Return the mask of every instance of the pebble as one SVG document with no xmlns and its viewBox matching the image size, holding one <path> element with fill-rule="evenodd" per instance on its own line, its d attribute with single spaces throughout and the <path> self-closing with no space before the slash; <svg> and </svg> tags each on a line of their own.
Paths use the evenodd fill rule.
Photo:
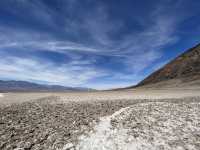
<svg viewBox="0 0 200 150">
<path fill-rule="evenodd" d="M 65 145 L 62 150 L 74 150 L 74 145 L 71 143 L 69 143 Z"/>
</svg>

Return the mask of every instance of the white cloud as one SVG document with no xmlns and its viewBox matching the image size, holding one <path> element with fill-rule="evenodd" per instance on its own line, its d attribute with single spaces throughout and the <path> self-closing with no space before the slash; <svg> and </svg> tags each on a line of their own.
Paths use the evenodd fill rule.
<svg viewBox="0 0 200 150">
<path fill-rule="evenodd" d="M 176 33 L 179 24 L 184 16 L 179 16 L 171 14 L 169 12 L 175 8 L 169 7 L 168 3 L 163 3 L 158 5 L 157 9 L 151 14 L 147 14 L 146 18 L 150 17 L 150 22 L 145 21 L 145 17 L 143 23 L 145 28 L 139 32 L 133 32 L 122 36 L 118 40 L 111 38 L 110 33 L 118 32 L 124 27 L 124 22 L 121 20 L 117 21 L 110 18 L 106 7 L 102 5 L 94 9 L 93 13 L 86 14 L 81 12 L 80 13 L 82 21 L 77 21 L 76 18 L 65 18 L 67 31 L 64 28 L 63 32 L 75 34 L 75 36 L 80 36 L 82 30 L 89 34 L 94 41 L 89 42 L 82 42 L 85 37 L 79 37 L 83 39 L 75 42 L 65 38 L 61 40 L 55 35 L 48 33 L 41 33 L 38 31 L 14 29 L 8 27 L 0 26 L 0 50 L 8 49 L 22 49 L 36 51 L 52 51 L 69 55 L 72 60 L 70 63 L 57 66 L 50 62 L 41 62 L 35 59 L 22 59 L 15 57 L 4 58 L 0 60 L 0 76 L 13 79 L 13 78 L 21 80 L 31 80 L 44 81 L 50 83 L 62 84 L 73 86 L 85 84 L 102 88 L 104 87 L 125 86 L 132 83 L 128 82 L 127 80 L 135 83 L 141 79 L 140 74 L 145 68 L 151 67 L 152 63 L 161 58 L 163 53 L 162 50 L 164 46 L 175 43 L 179 38 Z M 105 68 L 92 65 L 96 61 L 94 57 L 85 61 L 77 51 L 85 54 L 115 57 L 114 59 L 124 66 L 126 71 L 130 73 L 128 75 L 113 70 L 111 68 Z M 29 4 L 35 10 L 37 7 L 42 8 L 40 13 L 35 12 L 31 15 L 42 20 L 45 18 L 44 22 L 52 23 L 53 27 L 55 25 L 52 16 L 55 12 L 38 2 L 39 3 Z M 108 74 L 108 78 L 116 81 L 120 80 L 122 83 L 89 83 L 90 80 L 100 77 L 104 77 Z M 70 9 L 74 9 L 76 5 L 77 0 L 70 0 Z M 132 80 L 134 77 L 135 81 Z M 45 12 L 46 10 L 49 14 Z"/>
<path fill-rule="evenodd" d="M 67 53 L 67 51 L 76 51 L 93 52 L 98 52 L 98 50 L 93 48 L 87 47 L 83 45 L 76 43 L 65 41 L 66 42 L 58 41 L 25 41 L 21 42 L 17 41 L 18 42 L 11 42 L 13 43 L 7 42 L 3 43 L 0 47 L 3 48 L 12 48 L 16 47 L 27 48 L 27 49 L 29 48 L 37 50 L 53 51 L 63 53 Z"/>
<path fill-rule="evenodd" d="M 101 5 L 94 9 L 94 13 L 90 13 L 82 17 L 84 18 L 83 27 L 92 37 L 99 45 L 104 46 L 113 47 L 114 43 L 115 44 L 117 43 L 108 35 L 111 33 L 119 31 L 119 29 L 123 26 L 123 22 L 118 20 L 119 21 L 109 19 L 108 12 L 107 8 L 103 5 Z"/>
<path fill-rule="evenodd" d="M 40 60 L 29 59 L 25 59 L 14 57 L 9 57 L 7 58 L 1 58 L 0 61 L 0 75 L 2 78 L 6 78 L 19 80 L 38 81 L 46 82 L 50 84 L 58 84 L 68 86 L 78 86 L 84 84 L 85 84 L 90 80 L 97 77 L 104 76 L 106 73 L 102 71 L 98 70 L 94 68 L 82 67 L 75 65 L 70 64 L 66 64 L 59 66 L 55 66 L 55 64 L 44 62 L 38 61 Z"/>
</svg>

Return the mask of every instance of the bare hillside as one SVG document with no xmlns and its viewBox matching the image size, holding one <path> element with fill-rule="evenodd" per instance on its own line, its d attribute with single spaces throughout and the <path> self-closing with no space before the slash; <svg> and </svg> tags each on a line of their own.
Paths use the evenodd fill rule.
<svg viewBox="0 0 200 150">
<path fill-rule="evenodd" d="M 200 44 L 188 50 L 181 55 L 176 58 L 170 62 L 160 69 L 153 73 L 138 84 L 137 87 L 150 85 L 153 87 L 154 84 L 163 83 L 165 84 L 160 84 L 159 87 L 165 87 L 166 83 L 168 86 L 167 82 L 173 79 L 173 80 L 177 82 L 178 79 L 179 84 L 180 86 L 183 82 L 184 84 L 186 83 L 190 84 L 192 81 L 195 85 L 197 82 L 193 82 L 200 80 Z M 173 85 L 172 83 L 171 86 Z"/>
</svg>

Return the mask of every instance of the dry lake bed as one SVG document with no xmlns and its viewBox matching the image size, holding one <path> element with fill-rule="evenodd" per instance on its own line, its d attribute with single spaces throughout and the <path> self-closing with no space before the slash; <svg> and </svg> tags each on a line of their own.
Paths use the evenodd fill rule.
<svg viewBox="0 0 200 150">
<path fill-rule="evenodd" d="M 200 90 L 190 89 L 153 90 L 141 89 L 139 90 L 110 91 L 53 93 L 0 93 L 0 149 L 3 150 L 89 150 L 200 150 Z"/>
</svg>

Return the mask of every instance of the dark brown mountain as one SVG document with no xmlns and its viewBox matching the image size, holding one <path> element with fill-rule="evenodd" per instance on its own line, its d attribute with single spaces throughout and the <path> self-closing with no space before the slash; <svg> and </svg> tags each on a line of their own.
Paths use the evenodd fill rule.
<svg viewBox="0 0 200 150">
<path fill-rule="evenodd" d="M 188 50 L 170 62 L 160 69 L 156 71 L 150 75 L 138 84 L 136 87 L 143 87 L 147 86 L 148 87 L 156 85 L 156 87 L 163 87 L 167 86 L 170 87 L 170 85 L 176 86 L 187 85 L 187 84 L 190 85 L 195 84 L 195 85 L 199 84 L 200 86 L 200 44 L 198 44 L 198 45 Z"/>
</svg>

